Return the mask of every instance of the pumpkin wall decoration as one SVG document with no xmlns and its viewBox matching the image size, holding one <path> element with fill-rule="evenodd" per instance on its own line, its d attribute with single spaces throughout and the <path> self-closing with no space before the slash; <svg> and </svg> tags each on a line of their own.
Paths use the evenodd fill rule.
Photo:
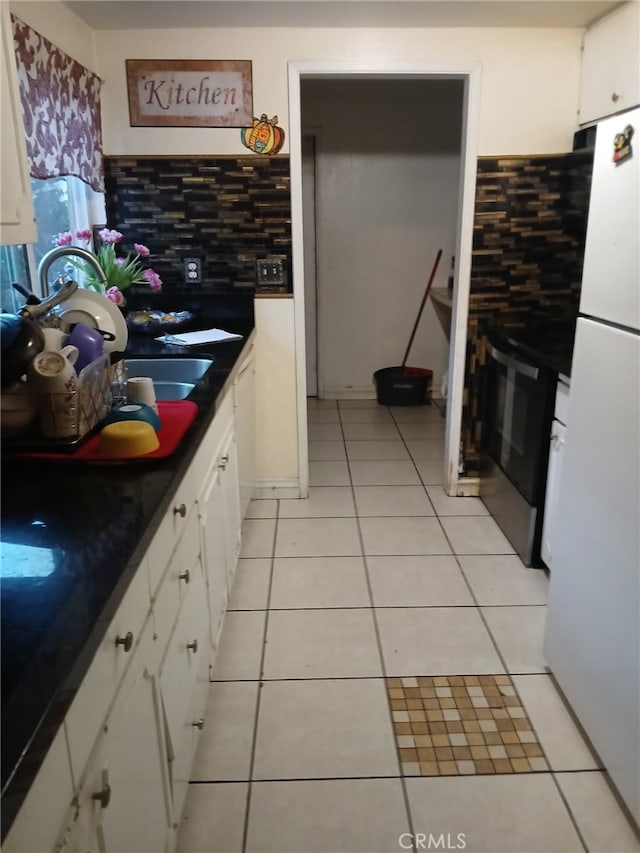
<svg viewBox="0 0 640 853">
<path fill-rule="evenodd" d="M 274 116 L 269 120 L 267 114 L 263 113 L 259 119 L 254 117 L 252 126 L 241 129 L 241 140 L 243 145 L 255 153 L 260 154 L 277 154 L 281 149 L 285 139 L 285 133 L 283 129 L 277 125 L 278 117 Z"/>
</svg>

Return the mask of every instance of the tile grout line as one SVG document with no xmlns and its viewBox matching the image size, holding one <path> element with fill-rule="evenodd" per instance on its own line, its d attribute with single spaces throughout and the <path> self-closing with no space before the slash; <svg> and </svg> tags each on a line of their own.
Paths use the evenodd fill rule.
<svg viewBox="0 0 640 853">
<path fill-rule="evenodd" d="M 277 499 L 276 506 L 275 523 L 274 528 L 266 607 L 264 608 L 265 618 L 262 641 L 262 647 L 253 732 L 247 794 L 244 819 L 242 850 L 245 851 L 248 839 L 249 814 L 257 738 L 259 711 L 261 698 L 261 691 L 264 684 L 264 665 L 266 654 L 266 641 L 269 623 L 269 615 L 272 609 L 270 605 L 274 577 L 276 553 L 275 549 L 280 518 L 281 501 Z M 349 457 L 346 453 L 346 441 L 342 427 L 342 422 L 339 413 L 339 419 L 343 436 L 342 443 L 345 448 L 345 454 L 352 498 L 354 504 L 356 524 L 358 531 L 364 567 L 369 599 L 372 604 L 368 607 L 344 608 L 338 607 L 274 608 L 275 612 L 294 610 L 319 610 L 336 609 L 371 610 L 383 675 L 383 682 L 386 677 L 386 672 L 383 652 L 376 617 L 376 607 L 373 600 L 373 593 L 370 580 L 367 554 L 364 553 L 364 545 L 355 495 L 355 488 L 352 481 Z M 456 607 L 467 607 L 475 606 L 478 610 L 485 628 L 488 632 L 505 672 L 510 678 L 514 675 L 530 675 L 538 676 L 546 673 L 509 673 L 504 660 L 496 643 L 489 627 L 482 615 L 482 610 L 479 604 L 459 559 L 461 555 L 455 554 L 445 530 L 445 538 L 451 549 L 451 554 L 455 559 L 474 603 L 473 605 L 456 605 Z M 549 767 L 548 771 L 540 771 L 537 775 L 542 775 L 547 772 L 552 775 L 556 787 L 584 850 L 588 851 L 589 849 L 580 831 L 576 820 L 556 777 L 559 773 L 602 772 L 599 767 L 588 770 L 554 771 L 548 761 Z M 400 772 L 399 776 L 391 775 L 384 776 L 322 777 L 320 781 L 346 781 L 362 779 L 378 780 L 383 779 L 394 780 L 399 777 L 402 785 L 406 812 L 412 829 L 411 810 L 409 804 L 404 775 Z M 318 777 L 284 778 L 254 780 L 259 782 L 296 781 L 312 781 Z M 269 682 L 286 681 L 325 681 L 330 679 L 324 678 L 296 678 L 294 679 L 269 679 Z M 255 679 L 227 679 L 213 683 L 228 683 L 232 681 L 248 683 L 255 683 Z M 227 780 L 216 779 L 209 782 L 217 783 L 226 782 L 243 784 L 245 780 L 241 779 Z M 515 606 L 524 607 L 543 606 L 547 605 L 486 605 L 498 608 Z M 361 680 L 380 680 L 376 676 L 361 676 Z M 198 780 L 189 782 L 194 785 L 203 784 L 208 784 L 207 780 Z M 434 514 L 440 522 L 440 526 L 444 527 L 434 505 Z M 344 677 L 329 680 L 354 680 L 353 677 Z M 437 605 L 421 605 L 421 609 L 429 609 Z M 256 608 L 249 608 L 238 612 L 254 612 Z M 426 492 L 427 486 L 420 477 L 422 487 Z M 394 744 L 396 748 L 396 755 L 399 762 L 394 731 Z M 416 462 L 410 452 L 411 460 L 416 468 Z M 402 442 L 406 445 L 405 438 L 401 435 Z M 516 688 L 516 694 L 524 707 Z M 340 413 L 339 402 L 335 402 Z M 377 516 L 381 518 L 388 518 L 392 516 Z M 314 518 L 323 518 L 326 516 L 315 516 Z M 432 503 L 430 498 L 427 491 L 427 498 Z M 432 516 L 416 516 L 426 518 Z M 380 609 L 394 609 L 384 607 Z M 337 519 L 345 516 L 336 516 Z M 385 557 L 391 555 L 379 555 Z"/>
<path fill-rule="evenodd" d="M 551 763 L 534 724 L 520 695 L 515 684 L 514 685 L 516 694 L 530 721 L 531 729 L 534 733 L 549 768 L 548 772 L 554 785 L 560 796 L 572 824 L 585 851 L 589 849 L 578 826 L 577 820 L 566 798 L 561 790 L 559 783 L 552 769 Z M 465 583 L 477 609 L 480 618 L 488 634 L 506 674 L 510 677 L 511 682 L 513 683 L 509 669 L 480 606 L 462 565 L 458 557 L 463 556 L 456 553 L 443 525 L 440 525 L 449 544 Z"/>
<path fill-rule="evenodd" d="M 392 412 L 390 414 L 413 463 L 424 489 L 426 495 L 433 509 L 441 529 L 457 564 L 474 604 L 469 606 L 474 606 L 489 636 L 490 640 L 503 667 L 504 673 L 508 675 L 512 682 L 511 674 L 504 658 L 486 620 L 472 588 L 469 582 L 450 538 L 442 522 L 439 514 L 428 493 L 426 485 L 423 482 L 414 459 L 406 443 L 406 439 L 400 430 Z M 360 523 L 360 517 L 357 511 L 357 504 L 356 507 L 356 519 L 362 548 L 368 587 L 370 596 L 372 603 L 373 617 L 379 649 L 383 667 L 383 671 L 386 679 L 386 672 L 379 633 L 376 615 L 376 608 L 374 604 L 372 592 L 370 584 L 367 560 L 367 556 L 365 552 Z M 530 719 L 531 727 L 535 734 L 538 743 L 549 768 L 547 772 L 552 774 L 550 762 L 541 743 L 541 741 Z M 408 808 L 408 803 L 404 778 L 404 774 L 400 773 L 403 780 L 403 789 Z M 569 815 L 577 830 L 576 822 L 570 809 L 569 808 Z M 516 688 L 516 694 L 523 708 L 525 706 Z M 584 844 L 581 834 L 579 833 L 580 842 Z M 554 776 L 554 784 L 559 788 L 558 784 Z M 393 730 L 393 719 L 391 714 L 391 722 Z M 566 803 L 564 796 L 562 801 Z M 351 480 L 350 466 L 349 473 Z M 354 495 L 354 505 L 355 503 L 355 493 Z M 537 606 L 545 606 L 543 605 L 534 605 Z M 347 463 L 349 463 L 348 456 Z M 410 816 L 409 808 L 408 812 Z"/>
<path fill-rule="evenodd" d="M 487 632 L 505 672 L 510 678 L 513 684 L 513 675 L 538 675 L 546 673 L 511 673 L 496 641 L 488 623 L 484 615 L 482 608 L 479 604 L 475 593 L 468 579 L 458 555 L 453 551 L 455 559 L 470 595 L 475 604 L 479 616 Z M 545 759 L 549 768 L 548 772 L 553 775 L 551 763 L 534 724 L 529 716 L 531 727 L 542 750 Z M 563 801 L 567 807 L 571 819 L 577 829 L 577 823 L 563 796 Z M 514 683 L 514 686 L 517 695 L 523 708 L 527 709 Z M 559 791 L 559 786 L 554 776 L 554 783 Z M 545 605 L 517 605 L 520 606 L 547 606 Z M 582 837 L 579 832 L 581 843 L 584 843 Z M 447 539 L 453 550 L 452 544 L 448 538 Z M 501 605 L 506 607 L 512 605 Z"/>
<path fill-rule="evenodd" d="M 278 498 L 276 506 L 276 514 L 273 534 L 270 572 L 265 612 L 265 619 L 263 631 L 262 644 L 255 711 L 247 785 L 247 792 L 242 839 L 242 853 L 246 853 L 250 815 L 254 769 L 259 717 L 263 684 L 264 662 L 266 654 L 267 636 L 269 621 L 270 605 L 275 564 L 276 544 L 277 540 L 281 503 Z"/>
<path fill-rule="evenodd" d="M 370 611 L 375 634 L 382 676 L 382 685 L 384 690 L 391 736 L 392 736 L 399 781 L 401 786 L 407 822 L 412 841 L 412 852 L 416 853 L 415 842 L 415 833 L 406 780 L 403 774 L 396 740 L 393 716 L 389 702 L 386 684 L 387 674 L 376 611 L 367 558 L 357 505 L 355 491 L 351 474 L 350 462 L 347 454 L 347 466 L 356 516 L 355 517 L 362 557 L 369 599 L 371 603 Z M 342 431 L 342 419 L 340 415 L 340 407 L 338 407 L 341 429 Z M 345 454 L 346 452 L 346 439 L 345 441 Z"/>
<path fill-rule="evenodd" d="M 389 407 L 389 412 L 394 424 L 407 451 L 426 495 L 427 499 L 432 507 L 436 516 L 438 515 L 435 507 L 428 493 L 427 484 L 424 482 L 417 465 L 416 461 L 407 444 L 407 440 L 403 434 L 393 412 Z M 444 452 L 441 460 L 442 464 L 442 468 L 444 468 Z M 422 460 L 425 461 L 432 461 L 430 460 Z M 418 420 L 416 423 L 420 423 Z"/>
<path fill-rule="evenodd" d="M 373 600 L 373 596 L 368 569 L 367 557 L 364 551 L 364 543 L 362 537 L 362 531 L 360 525 L 360 516 L 357 510 L 354 487 L 351 475 L 350 460 L 346 452 L 346 443 L 345 446 L 345 453 L 352 497 L 356 511 L 355 517 L 358 530 L 364 565 L 369 597 L 372 605 L 368 608 L 278 608 L 278 610 L 299 609 L 308 609 L 312 610 L 321 609 L 370 609 L 372 613 L 378 646 L 378 650 L 384 674 L 382 678 L 386 677 L 384 660 L 375 612 L 375 606 Z M 454 551 L 448 536 L 445 531 L 445 537 L 451 549 L 451 554 L 455 557 L 466 584 L 471 594 L 474 605 L 482 616 L 480 607 L 461 565 L 457 555 Z M 399 776 L 402 786 L 405 799 L 405 806 L 410 823 L 411 821 L 411 812 L 409 807 L 405 783 L 405 778 L 401 772 Z M 482 619 L 494 645 L 499 658 L 507 674 L 507 668 L 491 632 L 484 619 Z M 269 605 L 271 593 L 271 588 L 273 577 L 275 553 L 273 554 L 272 560 L 267 609 L 271 609 Z M 253 766 L 255 745 L 255 741 L 257 730 L 257 711 L 256 714 L 256 722 L 254 728 L 254 742 L 252 748 L 251 771 L 250 776 L 253 776 Z M 248 797 L 247 810 L 245 817 L 245 836 L 243 844 L 243 849 L 245 849 L 246 843 L 246 830 L 248 825 L 249 805 L 248 805 L 250 797 Z M 392 777 L 336 777 L 336 779 L 355 778 L 399 778 L 394 776 Z M 327 680 L 325 679 L 272 679 L 276 681 L 311 680 Z M 260 681 L 262 686 L 264 655 L 264 647 L 261 663 L 261 670 Z M 440 522 L 440 526 L 444 529 L 439 516 L 434 506 L 434 514 Z M 268 616 L 265 622 L 265 629 L 264 638 L 266 639 Z M 275 535 L 277 535 L 277 524 L 278 520 L 276 517 L 276 530 L 274 534 L 274 547 L 275 545 Z M 426 493 L 426 485 L 421 481 L 421 484 Z M 415 467 L 415 461 L 410 453 L 411 460 Z M 584 843 L 580 834 L 579 835 L 580 839 L 584 847 Z M 431 504 L 431 501 L 427 491 L 427 498 Z M 275 779 L 273 780 L 260 780 L 263 781 L 279 781 Z M 346 442 L 343 431 L 343 443 Z M 562 796 L 562 801 L 566 803 L 564 796 Z M 403 444 L 405 442 L 404 437 L 402 437 Z M 251 778 L 248 785 L 251 786 Z M 369 676 L 367 680 L 372 680 Z M 341 426 L 342 428 L 342 421 L 340 421 Z M 393 722 L 391 722 L 393 729 Z"/>
</svg>

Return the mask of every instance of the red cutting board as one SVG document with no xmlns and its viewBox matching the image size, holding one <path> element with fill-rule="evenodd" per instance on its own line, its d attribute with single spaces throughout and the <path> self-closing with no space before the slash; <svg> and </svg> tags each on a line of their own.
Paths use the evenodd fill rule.
<svg viewBox="0 0 640 853">
<path fill-rule="evenodd" d="M 29 452 L 20 454 L 21 458 L 37 459 L 66 462 L 127 462 L 139 460 L 152 460 L 166 457 L 170 455 L 176 450 L 189 427 L 195 419 L 198 409 L 197 405 L 191 401 L 157 401 L 158 413 L 162 427 L 157 433 L 161 445 L 155 450 L 142 456 L 121 458 L 106 455 L 101 452 L 99 433 L 94 434 L 74 452 Z"/>
</svg>

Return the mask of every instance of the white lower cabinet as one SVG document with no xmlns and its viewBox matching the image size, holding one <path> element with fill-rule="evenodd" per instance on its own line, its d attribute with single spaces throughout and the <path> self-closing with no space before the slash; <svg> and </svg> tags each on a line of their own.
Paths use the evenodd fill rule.
<svg viewBox="0 0 640 853">
<path fill-rule="evenodd" d="M 215 652 L 217 645 L 239 551 L 241 526 L 238 481 L 238 462 L 233 420 L 230 419 L 214 458 L 212 465 L 197 502 L 203 565 L 207 580 L 211 650 Z M 211 662 L 215 659 L 212 653 Z"/>
<path fill-rule="evenodd" d="M 188 591 L 167 648 L 160 672 L 160 688 L 166 731 L 168 771 L 171 790 L 172 810 L 176 819 L 173 829 L 177 829 L 177 820 L 182 812 L 192 765 L 200 733 L 205 722 L 203 718 L 209 685 L 208 630 L 208 619 L 205 582 L 199 559 L 189 570 L 190 576 Z"/>
<path fill-rule="evenodd" d="M 198 499 L 198 513 L 203 562 L 206 568 L 207 582 L 207 596 L 210 629 L 209 640 L 212 649 L 216 649 L 226 605 L 226 576 L 225 572 L 226 558 L 224 505 L 224 487 L 221 470 L 212 471 L 210 477 Z"/>
<path fill-rule="evenodd" d="M 65 824 L 65 816 L 67 808 L 73 797 L 73 782 L 67 747 L 65 728 L 61 726 L 33 783 L 28 799 L 14 821 L 9 832 L 2 845 L 2 853 L 28 853 L 49 850 L 52 846 L 52 839 L 57 838 Z"/>
<path fill-rule="evenodd" d="M 244 519 L 254 493 L 256 476 L 256 386 L 255 347 L 253 343 L 246 358 L 240 367 L 234 385 L 234 413 L 235 425 L 238 448 L 238 458 L 239 468 L 238 472 L 240 507 L 240 518 Z"/>
<path fill-rule="evenodd" d="M 153 640 L 152 623 L 149 619 L 100 735 L 70 813 L 69 828 L 57 849 L 77 853 L 155 853 L 164 849 L 171 818 L 166 762 L 163 757 L 166 753 L 164 730 L 157 674 L 146 665 L 151 656 Z"/>
<path fill-rule="evenodd" d="M 135 654 L 150 607 L 147 576 L 147 562 L 145 558 L 140 565 L 128 588 L 127 592 L 110 623 L 68 711 L 65 720 L 72 771 L 77 780 L 81 778 L 110 707 Z"/>
<path fill-rule="evenodd" d="M 227 435 L 222 448 L 219 465 L 222 475 L 224 498 L 225 540 L 225 557 L 227 600 L 230 594 L 241 543 L 241 514 L 239 490 L 239 471 L 238 450 L 235 433 L 232 429 Z"/>
<path fill-rule="evenodd" d="M 40 771 L 4 843 L 8 853 L 172 853 L 195 754 L 203 726 L 210 675 L 240 547 L 242 513 L 246 510 L 254 462 L 243 457 L 255 451 L 252 428 L 246 429 L 245 417 L 253 420 L 253 342 L 217 403 L 216 415 L 174 492 L 169 506 L 116 611 Z M 239 475 L 247 480 L 244 507 L 240 509 Z M 52 776 L 59 778 L 53 797 L 50 792 Z M 239 451 L 236 439 L 237 429 L 243 440 Z"/>
</svg>

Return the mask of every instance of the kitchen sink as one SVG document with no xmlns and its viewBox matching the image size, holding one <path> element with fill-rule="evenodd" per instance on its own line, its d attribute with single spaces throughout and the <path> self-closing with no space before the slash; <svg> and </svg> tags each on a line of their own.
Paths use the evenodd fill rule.
<svg viewBox="0 0 640 853">
<path fill-rule="evenodd" d="M 134 358 L 125 359 L 125 365 L 128 376 L 150 376 L 153 381 L 174 382 L 190 382 L 194 383 L 204 375 L 214 362 L 210 359 L 185 357 L 169 358 Z"/>
<path fill-rule="evenodd" d="M 157 400 L 183 400 L 195 389 L 197 383 L 214 363 L 213 359 L 193 358 L 130 358 L 125 360 L 124 364 L 128 377 L 136 377 L 147 376 L 152 379 Z"/>
<path fill-rule="evenodd" d="M 154 380 L 154 387 L 156 400 L 181 400 L 186 398 L 195 389 L 195 383 L 177 382 L 167 382 L 159 380 Z"/>
</svg>

